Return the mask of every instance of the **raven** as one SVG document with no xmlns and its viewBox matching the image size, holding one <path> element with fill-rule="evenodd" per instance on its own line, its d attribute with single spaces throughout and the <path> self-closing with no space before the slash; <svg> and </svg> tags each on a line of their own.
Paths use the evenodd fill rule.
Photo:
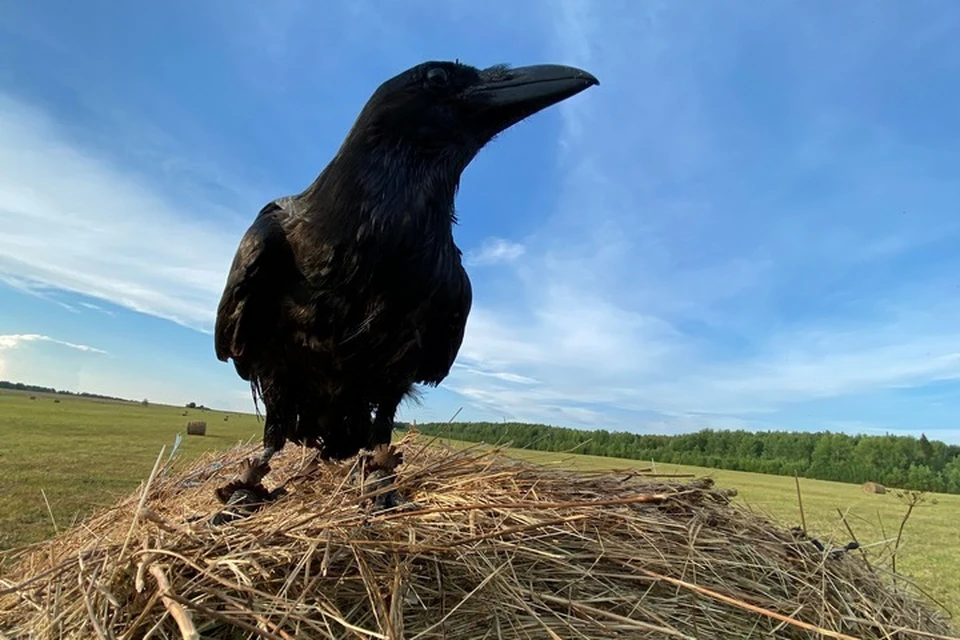
<svg viewBox="0 0 960 640">
<path fill-rule="evenodd" d="M 515 68 L 500 64 L 483 70 L 458 62 L 430 61 L 415 66 L 384 82 L 369 98 L 333 159 L 302 193 L 273 200 L 262 209 L 239 243 L 218 307 L 214 342 L 218 360 L 229 361 L 265 406 L 262 456 L 248 475 L 254 485 L 269 469 L 269 459 L 289 442 L 317 448 L 321 459 L 344 459 L 390 443 L 397 406 L 420 385 L 437 386 L 446 378 L 461 346 L 473 293 L 451 230 L 456 222 L 454 203 L 462 172 L 486 144 L 501 132 L 533 114 L 600 83 L 591 73 L 570 66 L 540 65 Z"/>
</svg>

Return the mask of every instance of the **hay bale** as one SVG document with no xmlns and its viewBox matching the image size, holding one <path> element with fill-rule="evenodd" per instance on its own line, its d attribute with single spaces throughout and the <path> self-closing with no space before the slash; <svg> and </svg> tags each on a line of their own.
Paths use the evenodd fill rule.
<svg viewBox="0 0 960 640">
<path fill-rule="evenodd" d="M 186 430 L 188 435 L 204 436 L 206 433 L 206 426 L 207 426 L 205 421 L 191 421 L 187 423 Z"/>
<path fill-rule="evenodd" d="M 516 462 L 479 448 L 458 452 L 407 440 L 398 488 L 417 503 L 414 510 L 370 515 L 353 475 L 357 462 L 300 467 L 302 452 L 291 445 L 273 459 L 268 484 L 286 483 L 288 494 L 246 519 L 217 528 L 205 523 L 218 508 L 213 489 L 232 479 L 240 460 L 257 454 L 258 446 L 247 446 L 202 458 L 180 473 L 162 468 L 149 485 L 140 511 L 140 491 L 49 542 L 26 550 L 0 584 L 0 617 L 13 637 L 59 638 L 142 637 L 153 628 L 153 638 L 460 638 L 822 638 L 910 638 L 914 629 L 936 638 L 949 634 L 948 623 L 903 587 L 896 589 L 858 553 L 828 554 L 786 529 L 734 504 L 706 478 L 682 484 L 623 474 L 578 474 Z"/>
<path fill-rule="evenodd" d="M 862 488 L 865 492 L 875 494 L 886 494 L 887 490 L 885 486 L 879 483 L 868 481 L 863 484 Z"/>
</svg>

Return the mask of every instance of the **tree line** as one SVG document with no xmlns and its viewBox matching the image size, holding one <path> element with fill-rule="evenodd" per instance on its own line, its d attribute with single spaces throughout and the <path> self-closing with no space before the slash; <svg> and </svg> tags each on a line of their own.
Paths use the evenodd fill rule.
<svg viewBox="0 0 960 640">
<path fill-rule="evenodd" d="M 425 434 L 473 442 L 499 443 L 527 449 L 556 452 L 569 452 L 781 475 L 798 474 L 807 478 L 858 483 L 871 481 L 902 489 L 960 494 L 960 447 L 929 439 L 923 433 L 920 437 L 889 435 L 851 435 L 829 432 L 762 432 L 705 430 L 683 435 L 647 435 L 601 430 L 590 431 L 523 423 L 455 422 L 417 424 L 416 429 Z"/>
<path fill-rule="evenodd" d="M 24 392 L 53 394 L 115 401 L 122 402 L 136 402 L 132 400 L 107 395 L 85 392 L 74 392 L 67 390 L 60 390 L 52 387 L 0 380 L 0 390 L 11 390 Z"/>
</svg>

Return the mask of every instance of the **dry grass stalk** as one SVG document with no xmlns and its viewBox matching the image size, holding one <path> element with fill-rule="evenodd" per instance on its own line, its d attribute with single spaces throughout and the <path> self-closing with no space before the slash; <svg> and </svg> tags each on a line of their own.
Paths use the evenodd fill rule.
<svg viewBox="0 0 960 640">
<path fill-rule="evenodd" d="M 154 563 L 150 568 L 150 573 L 156 579 L 161 600 L 169 613 L 174 619 L 184 640 L 199 640 L 200 636 L 193 623 L 190 614 L 177 599 L 172 590 L 162 567 Z"/>
<path fill-rule="evenodd" d="M 57 638 L 269 638 L 381 638 L 385 640 L 443 638 L 767 638 L 951 638 L 949 624 L 917 596 L 894 588 L 858 554 L 830 555 L 788 530 L 736 506 L 706 478 L 680 483 L 635 476 L 573 473 L 516 462 L 488 450 L 454 451 L 408 439 L 397 484 L 417 504 L 411 511 L 370 514 L 359 484 L 352 479 L 356 463 L 305 466 L 295 446 L 274 458 L 269 482 L 287 481 L 288 495 L 245 520 L 217 528 L 204 523 L 218 507 L 213 489 L 231 478 L 240 460 L 256 453 L 255 445 L 204 458 L 178 472 L 169 461 L 153 471 L 141 490 L 44 544 L 25 549 L 0 582 L 0 637 L 43 640 Z"/>
</svg>

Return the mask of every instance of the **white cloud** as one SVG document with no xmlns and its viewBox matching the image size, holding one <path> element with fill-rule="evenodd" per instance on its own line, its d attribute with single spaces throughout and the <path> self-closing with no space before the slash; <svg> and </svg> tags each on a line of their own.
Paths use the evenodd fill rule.
<svg viewBox="0 0 960 640">
<path fill-rule="evenodd" d="M 6 379 L 7 376 L 12 374 L 15 368 L 10 365 L 14 364 L 11 356 L 5 356 L 5 354 L 33 343 L 48 343 L 86 353 L 97 354 L 107 354 L 106 351 L 92 346 L 65 341 L 41 334 L 2 334 L 0 338 L 0 379 Z"/>
<path fill-rule="evenodd" d="M 491 238 L 485 241 L 477 251 L 468 253 L 465 261 L 468 266 L 483 266 L 514 262 L 525 253 L 524 245 L 499 238 Z"/>
<path fill-rule="evenodd" d="M 570 333 L 546 330 L 539 324 L 521 338 L 526 350 L 518 355 L 497 334 L 519 332 L 520 328 L 503 323 L 484 326 L 470 333 L 470 345 L 465 345 L 462 360 L 470 364 L 454 370 L 449 387 L 489 410 L 526 420 L 539 420 L 545 411 L 591 407 L 596 411 L 634 414 L 626 417 L 606 419 L 622 426 L 646 424 L 650 428 L 668 422 L 678 425 L 716 426 L 753 419 L 813 400 L 919 386 L 933 382 L 960 380 L 960 331 L 955 330 L 904 340 L 904 336 L 875 328 L 856 336 L 840 333 L 812 336 L 782 336 L 782 344 L 763 344 L 756 355 L 717 362 L 684 341 L 670 350 L 669 343 L 646 342 L 634 333 L 621 334 L 617 343 L 624 356 L 609 367 L 602 366 L 602 355 L 591 361 L 566 352 L 562 347 Z M 512 380 L 510 374 L 540 381 L 535 385 Z M 485 379 L 487 367 L 498 372 L 494 382 Z M 658 420 L 646 414 L 652 412 L 661 416 Z"/>
<path fill-rule="evenodd" d="M 92 303 L 82 301 L 78 304 L 86 309 L 99 312 L 109 316 L 115 316 L 115 313 L 113 311 Z"/>
<path fill-rule="evenodd" d="M 207 331 L 212 324 L 215 307 L 241 229 L 223 230 L 204 222 L 200 202 L 193 211 L 181 209 L 135 176 L 111 165 L 108 161 L 78 150 L 61 130 L 43 114 L 15 100 L 0 95 L 0 278 L 26 289 L 64 289 Z"/>
<path fill-rule="evenodd" d="M 532 384 L 540 384 L 540 381 L 529 377 L 507 372 L 493 371 L 488 371 L 471 367 L 456 361 L 453 366 L 454 369 L 459 369 L 467 373 L 472 375 L 489 377 L 508 382 L 527 385 Z"/>
<path fill-rule="evenodd" d="M 51 343 L 66 347 L 80 351 L 94 353 L 106 354 L 107 352 L 101 349 L 87 345 L 74 343 L 56 339 L 49 336 L 38 334 L 8 334 L 4 335 L 0 335 L 0 350 L 7 350 L 14 349 L 25 344 L 36 342 L 44 342 Z"/>
</svg>

